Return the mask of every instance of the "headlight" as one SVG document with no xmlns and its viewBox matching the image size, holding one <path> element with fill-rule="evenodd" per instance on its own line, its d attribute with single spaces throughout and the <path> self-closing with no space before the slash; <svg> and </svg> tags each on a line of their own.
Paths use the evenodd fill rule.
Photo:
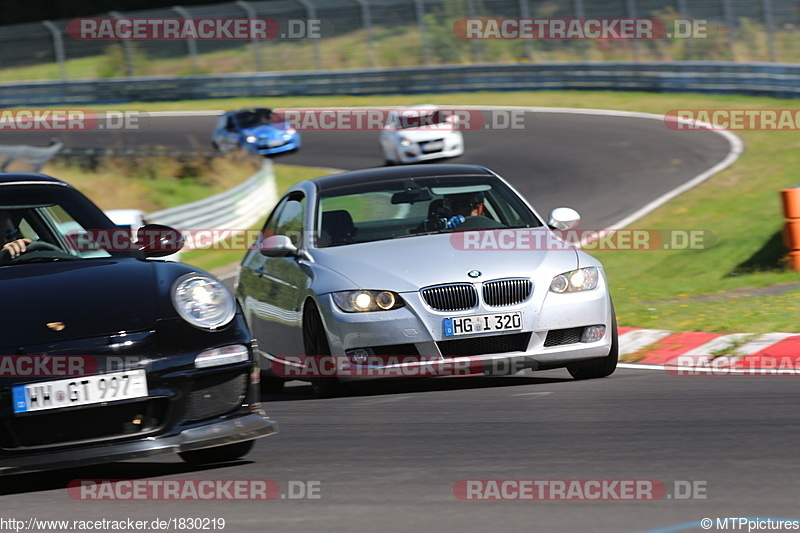
<svg viewBox="0 0 800 533">
<path fill-rule="evenodd" d="M 174 307 L 182 318 L 194 326 L 206 329 L 216 329 L 229 323 L 235 315 L 235 305 L 233 297 L 225 286 L 218 281 L 205 275 L 191 273 L 182 276 L 174 283 L 171 296 Z"/>
<path fill-rule="evenodd" d="M 555 276 L 552 281 L 550 287 L 550 291 L 558 293 L 591 290 L 597 287 L 599 279 L 599 272 L 597 267 L 588 267 L 571 271 Z"/>
<path fill-rule="evenodd" d="M 399 141 L 401 146 L 407 147 L 412 145 L 412 141 L 410 139 L 403 137 L 401 137 Z"/>
<path fill-rule="evenodd" d="M 296 129 L 294 128 L 289 128 L 286 130 L 286 134 L 291 135 L 295 134 L 296 133 Z"/>
<path fill-rule="evenodd" d="M 377 291 L 360 290 L 356 291 L 345 291 L 332 293 L 334 301 L 339 308 L 345 312 L 359 312 L 378 311 L 395 309 L 404 306 L 402 298 L 396 293 L 389 291 Z"/>
<path fill-rule="evenodd" d="M 251 136 L 253 135 L 246 137 L 246 142 L 249 143 L 254 143 L 259 139 L 255 136 Z"/>
</svg>

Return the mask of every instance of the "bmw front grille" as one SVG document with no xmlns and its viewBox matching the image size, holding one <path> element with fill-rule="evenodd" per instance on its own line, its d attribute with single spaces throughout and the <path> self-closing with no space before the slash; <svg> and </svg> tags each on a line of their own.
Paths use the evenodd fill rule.
<svg viewBox="0 0 800 533">
<path fill-rule="evenodd" d="M 426 303 L 433 309 L 443 311 L 455 311 L 471 309 L 477 306 L 477 292 L 474 286 L 468 283 L 461 283 L 457 284 L 452 284 L 436 286 L 422 289 L 421 293 Z"/>
<path fill-rule="evenodd" d="M 514 305 L 525 301 L 531 294 L 533 287 L 533 282 L 529 279 L 504 279 L 484 283 L 482 292 L 484 301 L 486 305 L 496 307 Z"/>
</svg>

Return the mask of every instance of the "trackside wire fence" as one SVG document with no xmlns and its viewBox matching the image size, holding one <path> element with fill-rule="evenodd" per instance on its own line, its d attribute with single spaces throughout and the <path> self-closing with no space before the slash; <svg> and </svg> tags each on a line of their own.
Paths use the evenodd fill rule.
<svg viewBox="0 0 800 533">
<path fill-rule="evenodd" d="M 264 40 L 118 40 L 77 39 L 67 29 L 70 20 L 54 20 L 0 27 L 0 82 L 39 80 L 86 80 L 138 76 L 186 76 L 210 74 L 381 68 L 492 63 L 602 62 L 609 61 L 642 62 L 714 61 L 800 63 L 800 3 L 796 0 L 295 0 L 241 1 L 218 4 L 125 12 L 98 13 L 94 17 L 150 19 L 227 19 L 264 18 L 282 21 L 320 21 L 319 32 Z M 628 40 L 608 38 L 581 40 L 555 39 L 484 40 L 462 39 L 454 33 L 454 24 L 462 18 L 560 19 L 655 18 L 671 25 L 675 20 L 707 23 L 703 36 L 664 35 L 652 40 Z"/>
</svg>

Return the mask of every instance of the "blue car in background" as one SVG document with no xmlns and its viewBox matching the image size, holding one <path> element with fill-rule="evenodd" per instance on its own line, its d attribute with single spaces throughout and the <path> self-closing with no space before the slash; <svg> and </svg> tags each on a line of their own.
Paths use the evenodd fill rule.
<svg viewBox="0 0 800 533">
<path fill-rule="evenodd" d="M 222 151 L 230 151 L 240 147 L 249 153 L 255 155 L 268 156 L 295 151 L 301 147 L 301 138 L 298 132 L 280 119 L 268 108 L 247 108 L 224 113 L 217 121 L 212 140 L 212 146 L 216 149 Z"/>
</svg>

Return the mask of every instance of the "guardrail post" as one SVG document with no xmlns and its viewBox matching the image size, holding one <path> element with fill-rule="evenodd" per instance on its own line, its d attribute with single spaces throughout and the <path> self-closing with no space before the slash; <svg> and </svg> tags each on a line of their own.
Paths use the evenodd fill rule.
<svg viewBox="0 0 800 533">
<path fill-rule="evenodd" d="M 303 6 L 306 10 L 308 20 L 316 20 L 316 8 L 310 0 L 294 0 Z M 311 39 L 315 64 L 315 68 L 318 70 L 322 70 L 322 65 L 319 48 L 318 38 Z"/>
<path fill-rule="evenodd" d="M 686 0 L 677 0 L 678 14 L 680 18 L 688 18 L 689 14 L 688 8 L 686 4 Z M 684 53 L 685 55 L 684 60 L 691 60 L 691 56 L 693 52 L 691 44 L 693 39 L 689 38 L 684 38 Z"/>
<path fill-rule="evenodd" d="M 132 45 L 129 39 L 120 39 L 120 45 L 122 46 L 125 59 L 125 65 L 126 75 L 131 78 L 135 73 Z M 116 11 L 112 11 L 108 14 L 112 17 L 119 19 L 124 18 L 122 14 Z"/>
<path fill-rule="evenodd" d="M 197 44 L 195 38 L 187 38 L 185 40 L 190 60 L 191 68 L 193 74 L 197 74 L 199 71 L 197 56 Z M 185 19 L 191 18 L 190 14 L 183 6 L 173 6 L 172 9 L 180 16 Z"/>
<path fill-rule="evenodd" d="M 528 0 L 519 0 L 520 18 L 525 19 L 530 19 L 531 15 L 529 7 Z M 523 43 L 526 53 L 528 57 L 529 61 L 534 61 L 534 52 L 532 43 L 530 39 L 525 39 Z"/>
<path fill-rule="evenodd" d="M 260 45 L 260 40 L 254 37 L 251 40 L 254 54 L 254 58 L 257 71 L 262 71 L 262 63 Z M 255 10 L 253 7 L 243 0 L 237 0 L 236 5 L 240 7 L 245 12 L 248 19 L 254 19 L 258 18 Z"/>
<path fill-rule="evenodd" d="M 637 18 L 637 12 L 636 7 L 635 0 L 626 0 L 627 16 L 632 19 Z M 635 62 L 640 62 L 639 51 L 639 42 L 635 39 L 631 39 L 631 44 L 633 56 Z"/>
<path fill-rule="evenodd" d="M 59 66 L 60 76 L 62 80 L 66 80 L 65 55 L 62 35 L 60 29 L 55 24 L 48 20 L 42 21 L 43 26 L 49 30 L 52 35 L 55 59 Z"/>
<path fill-rule="evenodd" d="M 777 62 L 775 42 L 775 31 L 771 0 L 762 0 L 761 2 L 763 13 L 764 22 L 767 33 L 769 53 L 769 60 L 772 62 Z"/>
<path fill-rule="evenodd" d="M 581 19 L 585 18 L 585 14 L 582 0 L 573 0 L 573 7 L 575 18 Z M 586 40 L 580 40 L 580 45 L 582 58 L 585 62 L 589 60 L 588 55 L 588 44 Z"/>
<path fill-rule="evenodd" d="M 477 39 L 472 39 L 472 46 L 473 62 L 482 62 L 483 58 L 480 41 Z M 477 13 L 474 0 L 467 0 L 468 14 L 471 19 L 477 18 Z"/>
<path fill-rule="evenodd" d="M 423 50 L 424 64 L 429 66 L 431 63 L 431 54 L 425 21 L 425 16 L 423 0 L 414 0 L 415 6 L 415 11 L 421 36 Z"/>
<path fill-rule="evenodd" d="M 722 0 L 723 14 L 726 21 L 726 25 L 728 26 L 728 44 L 732 62 L 736 61 L 735 44 L 735 20 L 732 6 L 729 0 Z"/>
<path fill-rule="evenodd" d="M 360 5 L 361 11 L 362 23 L 364 27 L 369 61 L 371 67 L 376 67 L 377 65 L 372 34 L 372 27 L 371 14 L 368 2 L 365 0 L 353 0 Z"/>
</svg>

